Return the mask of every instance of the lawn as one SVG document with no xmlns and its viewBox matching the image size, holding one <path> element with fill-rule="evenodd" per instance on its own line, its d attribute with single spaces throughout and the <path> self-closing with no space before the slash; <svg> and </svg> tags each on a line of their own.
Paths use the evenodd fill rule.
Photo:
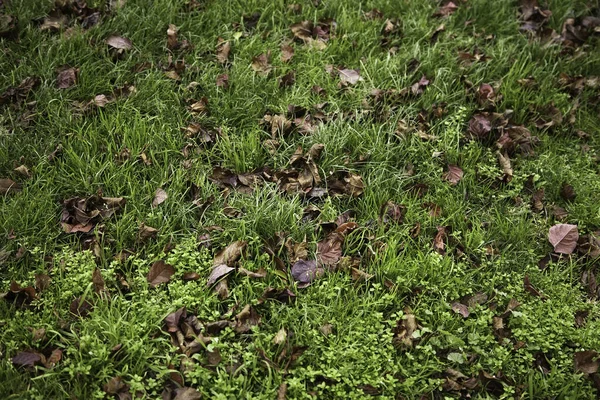
<svg viewBox="0 0 600 400">
<path fill-rule="evenodd" d="M 141 0 L 0 0 L 0 397 L 4 399 L 301 399 L 596 398 L 600 389 L 600 289 L 595 280 L 600 268 L 600 10 L 593 1 L 575 0 L 309 0 L 164 0 L 152 2 Z"/>
</svg>

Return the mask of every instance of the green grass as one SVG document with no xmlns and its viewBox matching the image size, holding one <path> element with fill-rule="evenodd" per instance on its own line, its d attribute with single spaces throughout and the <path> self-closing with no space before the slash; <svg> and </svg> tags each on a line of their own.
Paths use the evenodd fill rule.
<svg viewBox="0 0 600 400">
<path fill-rule="evenodd" d="M 25 99 L 0 107 L 0 178 L 10 178 L 24 186 L 20 193 L 0 197 L 0 251 L 12 253 L 0 266 L 0 292 L 7 292 L 12 279 L 24 286 L 34 285 L 36 273 L 49 274 L 52 283 L 25 308 L 0 300 L 0 395 L 4 398 L 112 398 L 102 388 L 112 377 L 121 376 L 133 395 L 155 400 L 178 372 L 185 384 L 211 399 L 274 399 L 284 383 L 289 399 L 369 398 L 372 391 L 384 398 L 503 398 L 595 398 L 594 380 L 573 368 L 574 352 L 600 349 L 600 309 L 582 281 L 582 274 L 598 270 L 599 262 L 574 253 L 540 271 L 538 261 L 553 250 L 547 239 L 548 229 L 558 221 L 551 212 L 554 205 L 567 209 L 566 222 L 578 225 L 580 235 L 600 230 L 600 125 L 597 87 L 582 90 L 572 123 L 568 118 L 575 101 L 559 83 L 560 75 L 600 76 L 600 41 L 593 35 L 578 49 L 569 53 L 559 44 L 546 45 L 519 32 L 518 1 L 469 0 L 444 21 L 431 17 L 439 5 L 434 1 L 346 0 L 303 1 L 299 15 L 289 9 L 287 0 L 202 1 L 192 10 L 185 0 L 132 1 L 108 11 L 106 1 L 88 1 L 101 9 L 101 22 L 85 31 L 75 22 L 73 31 L 41 32 L 37 22 L 54 8 L 51 0 L 9 1 L 0 12 L 18 17 L 18 39 L 0 39 L 0 93 L 31 75 L 42 81 Z M 226 194 L 208 178 L 216 165 L 242 174 L 268 165 L 273 171 L 289 167 L 289 159 L 299 145 L 306 151 L 318 142 L 325 146 L 317 165 L 322 179 L 342 169 L 360 174 L 366 187 L 361 197 L 333 196 L 312 202 L 322 213 L 315 219 L 302 219 L 307 200 L 281 192 L 274 183 L 267 183 L 246 194 L 233 190 Z M 283 240 L 307 241 L 310 259 L 324 236 L 319 224 L 332 221 L 350 209 L 359 228 L 347 236 L 342 254 L 359 259 L 359 269 L 373 276 L 366 281 L 355 281 L 346 268 L 328 272 L 306 289 L 298 289 L 289 274 L 280 270 L 264 250 L 267 242 L 290 269 Z M 513 109 L 512 122 L 526 126 L 539 140 L 532 155 L 510 154 L 515 177 L 504 185 L 494 145 L 465 139 L 468 122 L 479 107 L 466 82 L 492 84 L 503 97 L 496 104 L 497 113 Z M 215 337 L 207 350 L 186 358 L 170 341 L 161 321 L 181 306 L 204 323 L 232 319 L 248 303 L 262 316 L 260 324 L 242 335 L 227 327 Z M 60 220 L 63 199 L 96 195 L 126 198 L 126 207 L 90 236 L 100 245 L 93 255 L 78 235 L 63 233 Z M 286 114 L 290 104 L 310 109 L 325 101 L 328 120 L 312 135 L 280 135 L 275 155 L 263 144 L 272 134 L 259 123 L 265 114 Z M 254 279 L 235 272 L 228 278 L 230 295 L 224 300 L 205 284 L 216 253 L 237 239 L 249 242 L 239 265 L 250 270 L 267 269 L 265 279 Z M 280 61 L 280 46 L 293 38 L 289 25 L 304 20 L 317 21 L 331 17 L 338 23 L 334 36 L 321 51 L 295 41 L 292 61 Z M 565 18 L 597 14 L 585 0 L 549 0 L 546 7 L 553 12 L 547 26 L 560 33 Z M 424 76 L 432 81 L 421 96 L 402 100 L 387 99 L 366 113 L 364 103 L 374 88 L 403 90 Z M 54 368 L 24 369 L 10 361 L 20 351 L 58 349 L 64 354 Z M 421 113 L 443 102 L 447 113 L 440 118 L 430 117 L 428 133 L 438 138 L 427 142 L 410 133 L 403 138 L 395 134 L 399 119 L 417 127 Z M 137 91 L 100 109 L 82 115 L 73 105 L 130 83 Z M 150 289 L 146 276 L 153 262 L 163 258 L 177 270 L 169 283 Z M 221 132 L 213 146 L 204 146 L 181 130 L 194 121 Z M 564 114 L 563 123 L 550 129 L 536 129 L 537 109 L 552 103 Z M 363 81 L 342 90 L 326 66 L 359 69 Z M 389 200 L 407 207 L 403 223 L 385 225 L 380 218 L 381 207 Z M 449 390 L 445 384 L 449 367 L 479 382 L 475 389 Z M 452 302 L 483 292 L 489 300 L 473 307 L 467 319 L 452 311 Z M 56 89 L 56 71 L 64 65 L 80 68 L 76 86 L 63 90 Z M 503 341 L 494 336 L 493 318 L 503 314 L 511 298 L 522 304 L 503 320 L 510 333 Z M 289 288 L 297 295 L 296 302 L 258 301 L 267 287 Z M 399 326 L 413 313 L 419 326 L 409 347 L 398 345 Z M 117 59 L 104 42 L 113 33 L 130 38 L 134 46 Z M 394 54 L 379 45 L 385 17 L 398 20 L 399 33 L 391 38 Z M 180 38 L 194 46 L 188 50 L 167 50 L 167 25 L 177 25 Z M 252 71 L 252 57 L 271 51 L 272 73 L 265 77 Z M 533 211 L 527 181 L 545 189 L 544 212 Z M 431 245 L 440 226 L 451 227 L 445 256 L 437 253 Z M 68 311 L 72 301 L 81 295 L 95 306 L 83 319 Z M 228 66 L 219 64 L 214 53 L 219 36 L 232 43 Z M 169 55 L 186 63 L 179 83 L 165 76 Z M 460 165 L 465 177 L 454 187 L 441 178 L 448 164 Z M 462 65 L 457 53 L 478 49 L 491 60 Z M 160 229 L 156 238 L 141 244 L 136 238 L 141 223 Z M 95 295 L 91 275 L 99 267 L 109 295 Z M 188 106 L 206 96 L 210 112 L 193 116 Z M 523 290 L 524 275 L 547 297 L 545 301 Z M 559 194 L 564 181 L 575 187 L 576 200 L 566 201 Z M 159 186 L 167 191 L 169 198 L 155 209 L 150 205 Z M 281 89 L 277 79 L 294 69 L 296 84 Z M 243 15 L 261 12 L 254 29 L 243 28 Z M 577 327 L 574 314 L 582 309 L 589 312 L 585 325 Z M 207 365 L 209 352 L 218 350 L 222 359 L 217 366 Z M 217 75 L 229 74 L 229 89 L 215 86 Z M 194 185 L 199 203 L 214 198 L 205 210 L 192 205 Z M 436 203 L 442 211 L 440 216 L 431 216 L 423 203 Z M 199 246 L 197 237 L 209 231 L 211 248 Z M 191 270 L 201 275 L 198 281 L 184 282 L 181 276 Z M 377 7 L 384 19 L 367 20 L 364 14 Z M 442 21 L 446 27 L 433 44 L 429 38 Z M 422 198 L 409 189 L 416 184 L 428 185 Z M 32 174 L 28 179 L 13 170 L 24 163 Z M 288 333 L 285 344 L 273 340 L 282 327 Z M 222 210 L 227 206 L 243 211 L 237 219 Z M 524 87 L 518 80 L 534 77 L 537 87 Z M 53 161 L 47 158 L 60 144 L 63 153 Z M 125 249 L 134 255 L 123 261 L 114 257 Z M 45 328 L 45 337 L 36 341 L 32 330 Z M 121 162 L 117 156 L 126 147 L 132 156 Z M 325 89 L 325 97 L 310 91 L 315 84 Z M 486 386 L 483 372 L 499 377 Z M 137 73 L 135 67 L 146 61 L 151 67 Z M 292 363 L 294 347 L 305 351 Z M 413 58 L 421 63 L 415 71 L 408 67 Z M 143 152 L 152 163 L 148 166 L 138 158 Z M 321 332 L 327 323 L 334 327 L 329 335 Z M 590 137 L 581 140 L 575 132 L 584 130 Z M 163 250 L 170 243 L 176 247 L 166 255 Z M 181 151 L 191 145 L 187 158 Z"/>
</svg>

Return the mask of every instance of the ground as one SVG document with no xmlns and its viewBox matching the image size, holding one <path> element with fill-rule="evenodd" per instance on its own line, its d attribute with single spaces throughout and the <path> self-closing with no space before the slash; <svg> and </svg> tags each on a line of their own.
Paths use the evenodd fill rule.
<svg viewBox="0 0 600 400">
<path fill-rule="evenodd" d="M 599 10 L 588 1 L 386 0 L 245 1 L 141 0 L 0 1 L 0 293 L 0 393 L 3 398 L 293 399 L 432 398 L 595 398 L 599 386 L 600 311 L 596 281 L 600 258 Z"/>
</svg>

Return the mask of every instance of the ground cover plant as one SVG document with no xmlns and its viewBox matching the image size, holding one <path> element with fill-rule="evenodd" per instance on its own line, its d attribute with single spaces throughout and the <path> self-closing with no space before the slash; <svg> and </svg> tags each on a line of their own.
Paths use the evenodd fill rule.
<svg viewBox="0 0 600 400">
<path fill-rule="evenodd" d="M 54 399 L 131 398 L 193 399 L 532 398 L 595 398 L 600 388 L 600 312 L 596 277 L 600 263 L 600 79 L 600 10 L 595 2 L 576 0 L 426 0 L 316 0 L 312 1 L 112 0 L 0 0 L 0 393 L 2 398 Z"/>
</svg>

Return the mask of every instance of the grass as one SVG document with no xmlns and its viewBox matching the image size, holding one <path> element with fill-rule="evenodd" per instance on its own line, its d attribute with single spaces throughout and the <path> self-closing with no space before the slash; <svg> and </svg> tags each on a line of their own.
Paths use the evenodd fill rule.
<svg viewBox="0 0 600 400">
<path fill-rule="evenodd" d="M 439 5 L 432 1 L 342 1 L 303 2 L 300 14 L 288 9 L 288 0 L 206 1 L 163 0 L 150 6 L 144 0 L 127 0 L 123 6 L 108 10 L 108 2 L 88 1 L 88 7 L 100 7 L 101 22 L 87 30 L 40 31 L 39 21 L 54 8 L 52 0 L 9 1 L 0 12 L 18 17 L 18 39 L 0 39 L 0 89 L 16 86 L 27 76 L 39 76 L 42 83 L 23 100 L 0 107 L 0 176 L 22 183 L 22 192 L 0 197 L 0 249 L 11 255 L 0 263 L 1 292 L 7 292 L 12 279 L 24 287 L 35 284 L 35 274 L 48 274 L 52 281 L 26 308 L 0 301 L 0 393 L 3 398 L 111 398 L 102 388 L 112 377 L 121 376 L 134 396 L 153 399 L 176 380 L 212 399 L 273 399 L 285 386 L 288 398 L 460 398 L 468 393 L 479 398 L 595 398 L 594 376 L 577 371 L 572 363 L 576 352 L 600 350 L 600 309 L 581 276 L 598 269 L 598 261 L 578 254 L 564 256 L 541 271 L 537 262 L 553 250 L 547 239 L 548 229 L 557 222 L 576 224 L 581 235 L 600 228 L 600 180 L 597 88 L 583 89 L 572 121 L 568 120 L 575 101 L 560 83 L 560 74 L 590 76 L 600 73 L 599 38 L 592 35 L 584 46 L 570 52 L 559 44 L 546 45 L 519 32 L 518 2 L 469 0 L 443 21 L 432 17 Z M 305 150 L 318 143 L 325 144 L 318 166 L 322 178 L 339 169 L 360 174 L 366 187 L 361 197 L 331 196 L 312 203 L 321 211 L 317 219 L 302 218 L 308 202 L 298 195 L 283 194 L 274 183 L 265 183 L 249 195 L 233 190 L 226 194 L 208 178 L 216 165 L 242 174 L 266 166 L 276 170 L 289 167 L 289 159 L 299 145 Z M 359 228 L 347 236 L 342 254 L 360 260 L 359 269 L 373 277 L 363 282 L 343 268 L 327 273 L 307 288 L 298 289 L 288 273 L 280 271 L 264 249 L 281 238 L 307 242 L 310 259 L 323 236 L 319 224 L 332 221 L 350 209 Z M 514 175 L 510 183 L 499 183 L 502 176 L 493 145 L 464 138 L 470 118 L 479 108 L 466 83 L 498 85 L 497 111 L 513 110 L 512 119 L 540 138 L 533 155 L 511 154 Z M 247 304 L 252 304 L 262 321 L 248 333 L 227 328 L 215 336 L 208 348 L 189 357 L 178 351 L 163 328 L 163 319 L 181 306 L 204 323 L 232 319 Z M 86 237 L 99 243 L 93 254 L 79 235 L 63 233 L 60 220 L 63 199 L 96 195 L 126 198 L 126 207 Z M 289 104 L 310 108 L 325 101 L 328 120 L 311 135 L 278 135 L 280 145 L 273 155 L 263 143 L 272 135 L 259 124 L 265 114 L 286 114 Z M 230 295 L 224 300 L 205 284 L 216 253 L 238 239 L 249 243 L 239 265 L 249 270 L 267 269 L 264 280 L 235 273 L 228 278 Z M 334 36 L 321 51 L 295 41 L 293 59 L 282 63 L 279 46 L 293 37 L 289 25 L 304 20 L 316 21 L 331 17 L 338 23 Z M 365 112 L 365 101 L 374 88 L 400 90 L 418 81 L 424 74 L 431 82 L 421 96 L 402 101 L 384 100 L 375 111 Z M 547 25 L 559 32 L 565 18 L 594 14 L 586 0 L 549 0 L 544 6 L 553 11 Z M 438 138 L 432 141 L 395 134 L 400 119 L 416 127 L 420 112 L 443 102 L 447 113 L 440 118 L 428 117 L 428 133 Z M 61 348 L 63 358 L 53 367 L 22 368 L 10 361 L 19 352 L 33 349 L 42 353 Z M 127 84 L 135 85 L 135 93 L 83 115 L 73 105 Z M 169 283 L 150 288 L 146 276 L 153 262 L 163 258 L 177 270 Z M 204 147 L 181 130 L 194 121 L 221 131 L 213 146 Z M 562 123 L 548 130 L 535 127 L 538 109 L 552 103 L 565 115 Z M 338 78 L 325 72 L 327 65 L 360 70 L 362 81 L 342 90 Z M 380 218 L 381 206 L 390 200 L 407 208 L 402 224 L 384 224 Z M 63 91 L 55 88 L 56 71 L 64 65 L 80 68 L 76 85 Z M 298 297 L 291 304 L 259 299 L 267 287 L 290 288 Z M 193 47 L 187 51 L 166 49 L 166 29 L 172 23 Z M 134 47 L 116 59 L 104 40 L 113 33 L 130 38 Z M 451 309 L 454 301 L 485 292 L 488 301 L 473 305 L 466 319 Z M 400 33 L 390 38 L 393 54 L 379 44 L 385 18 L 397 19 Z M 272 74 L 263 77 L 251 69 L 252 57 L 271 51 Z M 500 340 L 492 324 L 513 298 L 522 304 L 503 318 L 509 334 Z M 216 62 L 215 49 L 219 36 L 233 45 L 227 67 Z M 169 55 L 186 63 L 179 82 L 164 76 Z M 451 227 L 445 256 L 431 247 L 438 227 Z M 95 305 L 86 318 L 70 313 L 70 304 L 79 295 Z M 448 164 L 460 165 L 465 177 L 454 187 L 441 178 Z M 531 208 L 530 179 L 545 192 L 543 213 Z M 482 51 L 491 60 L 465 65 L 458 60 L 459 51 Z M 136 235 L 142 223 L 159 229 L 157 237 L 141 244 Z M 418 326 L 405 345 L 398 345 L 398 338 L 413 314 Z M 92 272 L 100 269 L 109 295 L 94 294 Z M 193 115 L 187 106 L 205 96 L 210 113 Z M 279 88 L 278 78 L 293 69 L 297 81 L 289 88 Z M 525 275 L 548 299 L 531 295 L 522 286 Z M 151 205 L 157 188 L 166 189 L 169 199 L 155 208 Z M 564 182 L 573 186 L 577 197 L 568 202 L 559 193 Z M 292 264 L 281 241 L 274 249 L 288 269 Z M 244 25 L 244 15 L 261 12 L 254 29 Z M 217 75 L 228 73 L 230 88 L 216 87 Z M 569 212 L 563 221 L 550 212 L 555 204 Z M 185 271 L 197 271 L 200 280 L 187 282 L 181 279 Z M 369 21 L 364 13 L 378 8 L 385 17 Z M 199 246 L 198 235 L 210 233 L 211 247 Z M 422 198 L 409 189 L 416 184 L 428 185 Z M 192 205 L 194 185 L 198 201 L 210 203 L 204 210 Z M 439 205 L 442 214 L 433 217 L 424 203 Z M 578 311 L 589 312 L 583 327 L 574 320 Z M 530 89 L 518 81 L 533 76 L 538 86 Z M 13 170 L 25 164 L 32 174 L 28 179 Z M 434 43 L 429 39 L 441 22 L 446 26 Z M 243 211 L 239 218 L 231 218 L 225 206 Z M 53 161 L 47 158 L 60 144 L 63 153 Z M 273 340 L 282 328 L 288 333 L 285 342 Z M 115 256 L 125 249 L 133 254 L 125 261 Z M 325 89 L 325 97 L 310 91 L 315 84 Z M 209 359 L 217 350 L 222 360 L 215 366 Z M 129 149 L 130 159 L 118 160 L 121 150 Z M 472 376 L 477 387 L 459 386 Z M 150 63 L 150 68 L 135 73 L 140 63 Z M 46 331 L 42 339 L 33 336 L 41 327 Z M 149 166 L 138 158 L 143 152 L 151 162 Z M 576 131 L 587 131 L 588 139 L 578 138 Z M 420 61 L 416 71 L 410 68 L 412 59 Z M 458 379 L 449 369 L 465 375 Z"/>
</svg>

